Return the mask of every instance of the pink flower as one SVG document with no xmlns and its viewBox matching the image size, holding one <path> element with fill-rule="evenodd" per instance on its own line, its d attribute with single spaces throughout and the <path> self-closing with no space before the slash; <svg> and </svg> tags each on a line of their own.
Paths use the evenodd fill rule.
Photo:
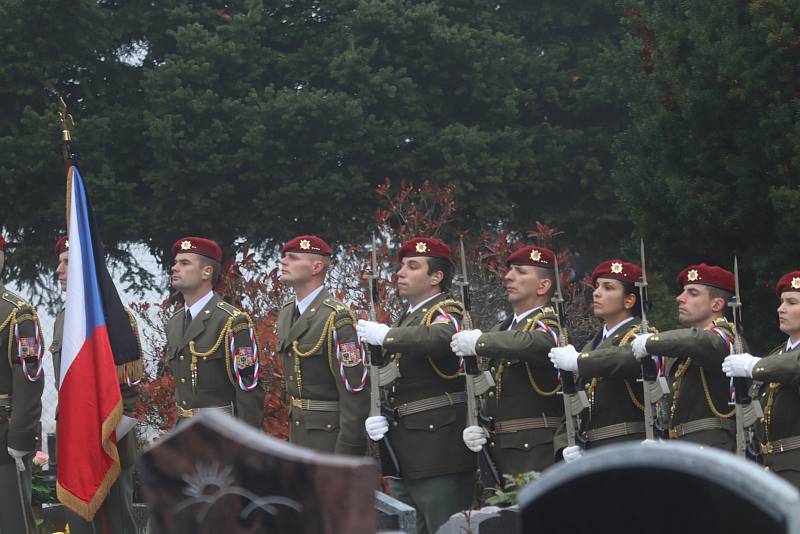
<svg viewBox="0 0 800 534">
<path fill-rule="evenodd" d="M 33 464 L 39 467 L 42 467 L 49 462 L 49 456 L 43 451 L 37 451 L 33 459 Z"/>
</svg>

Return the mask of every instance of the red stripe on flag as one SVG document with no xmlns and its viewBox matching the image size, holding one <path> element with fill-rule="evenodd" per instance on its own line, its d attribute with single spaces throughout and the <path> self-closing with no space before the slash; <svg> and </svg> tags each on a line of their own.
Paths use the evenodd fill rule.
<svg viewBox="0 0 800 534">
<path fill-rule="evenodd" d="M 70 500 L 71 508 L 87 519 L 91 519 L 104 500 L 110 487 L 119 475 L 120 467 L 116 441 L 115 430 L 122 413 L 121 394 L 106 325 L 95 328 L 90 337 L 86 339 L 77 356 L 70 366 L 60 388 L 57 425 L 58 463 L 58 497 L 63 502 Z"/>
</svg>

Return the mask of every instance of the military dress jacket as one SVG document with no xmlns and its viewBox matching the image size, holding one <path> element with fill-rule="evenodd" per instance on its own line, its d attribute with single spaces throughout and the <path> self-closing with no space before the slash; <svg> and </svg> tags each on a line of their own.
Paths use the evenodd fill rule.
<svg viewBox="0 0 800 534">
<path fill-rule="evenodd" d="M 56 390 L 60 388 L 60 369 L 64 327 L 64 310 L 62 309 L 56 317 L 54 325 L 52 341 L 49 348 L 52 358 Z M 136 418 L 135 409 L 139 398 L 138 377 L 126 381 L 123 374 L 120 383 L 120 390 L 123 406 L 123 414 L 132 418 Z M 122 468 L 131 466 L 135 463 L 137 454 L 135 433 L 132 428 L 127 434 L 117 441 L 117 447 Z M 130 310 L 127 311 L 135 339 L 139 340 L 138 326 Z M 139 360 L 143 357 L 139 346 Z M 56 421 L 58 416 L 56 411 Z"/>
<path fill-rule="evenodd" d="M 40 436 L 41 398 L 44 387 L 44 375 L 36 377 L 36 371 L 39 364 L 39 348 L 44 342 L 35 309 L 25 300 L 0 285 L 0 464 L 8 464 L 14 461 L 7 451 L 8 447 L 22 451 L 36 451 L 39 447 Z M 24 363 L 20 360 L 20 347 Z"/>
<path fill-rule="evenodd" d="M 668 428 L 671 437 L 732 451 L 735 449 L 735 409 L 728 404 L 730 397 L 730 379 L 721 370 L 722 360 L 730 354 L 735 340 L 733 327 L 725 318 L 719 318 L 706 328 L 685 328 L 658 333 L 648 338 L 646 346 L 649 355 L 669 355 L 667 367 L 670 385 L 671 399 Z M 677 435 L 681 425 L 694 421 L 716 419 L 726 428 L 702 430 L 682 436 Z"/>
<path fill-rule="evenodd" d="M 788 443 L 788 438 L 800 438 L 800 361 L 800 346 L 786 353 L 786 343 L 773 350 L 767 357 L 758 361 L 753 371 L 754 384 L 750 394 L 761 402 L 764 417 L 757 422 L 756 434 L 761 444 L 762 460 L 764 465 L 796 486 L 800 488 L 800 448 L 781 452 L 782 444 Z"/>
<path fill-rule="evenodd" d="M 642 327 L 634 320 L 623 326 L 603 340 L 601 331 L 584 346 L 578 358 L 578 371 L 581 386 L 585 388 L 589 402 L 589 408 L 582 413 L 580 429 L 586 439 L 586 432 L 621 423 L 643 423 L 644 417 L 643 393 L 641 382 L 637 382 L 641 377 L 641 366 L 631 349 L 630 344 Z M 643 432 L 587 442 L 588 448 L 614 442 L 644 439 L 644 430 Z"/>
<path fill-rule="evenodd" d="M 182 307 L 170 318 L 166 326 L 167 344 L 167 368 L 176 381 L 176 398 L 179 417 L 189 415 L 197 408 L 232 408 L 236 417 L 260 429 L 263 420 L 265 389 L 259 377 L 255 374 L 259 355 L 252 322 L 247 314 L 227 303 L 215 294 L 203 308 L 197 317 L 193 317 L 184 335 L 183 328 L 185 311 Z M 233 335 L 233 349 L 231 349 L 231 335 Z"/>
<path fill-rule="evenodd" d="M 385 336 L 383 347 L 390 365 L 398 366 L 400 376 L 391 384 L 383 387 L 388 405 L 397 414 L 406 403 L 450 395 L 465 391 L 464 376 L 459 374 L 460 358 L 451 351 L 450 344 L 455 328 L 451 321 L 460 323 L 463 317 L 463 304 L 439 294 L 412 313 L 404 313 Z M 449 405 L 403 416 L 390 417 L 388 436 L 397 456 L 402 478 L 412 480 L 477 470 L 477 456 L 466 448 L 462 440 L 462 433 L 466 423 L 466 402 L 458 402 Z"/>
<path fill-rule="evenodd" d="M 557 317 L 552 307 L 544 307 L 532 312 L 509 330 L 513 316 L 497 324 L 489 331 L 481 335 L 476 342 L 476 351 L 479 356 L 489 358 L 489 369 L 496 384 L 486 393 L 486 414 L 489 418 L 490 436 L 488 444 L 490 455 L 503 474 L 515 475 L 533 470 L 540 471 L 553 464 L 553 439 L 564 412 L 557 372 L 548 357 L 549 351 L 556 346 L 559 334 Z M 510 432 L 502 431 L 503 422 L 537 419 L 546 427 L 540 428 L 528 428 Z"/>
<path fill-rule="evenodd" d="M 287 392 L 290 397 L 290 441 L 319 451 L 356 455 L 365 455 L 367 444 L 364 423 L 370 408 L 369 386 L 366 367 L 362 358 L 355 329 L 356 320 L 352 311 L 339 301 L 331 297 L 327 289 L 323 289 L 293 324 L 292 319 L 296 306 L 295 297 L 285 303 L 278 316 L 277 327 L 278 350 L 282 359 Z"/>
</svg>

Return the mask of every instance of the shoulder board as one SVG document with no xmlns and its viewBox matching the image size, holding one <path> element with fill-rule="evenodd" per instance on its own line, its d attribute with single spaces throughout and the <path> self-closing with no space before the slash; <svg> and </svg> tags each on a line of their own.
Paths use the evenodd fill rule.
<svg viewBox="0 0 800 534">
<path fill-rule="evenodd" d="M 734 331 L 734 327 L 726 318 L 720 318 L 713 321 L 711 326 L 708 328 L 716 328 L 724 330 L 726 334 L 733 335 Z"/>
<path fill-rule="evenodd" d="M 323 304 L 336 311 L 343 311 L 347 307 L 342 303 L 334 299 L 328 298 L 323 300 Z"/>
<path fill-rule="evenodd" d="M 10 291 L 4 290 L 2 294 L 2 299 L 10 303 L 17 308 L 21 308 L 27 306 L 33 308 L 31 304 L 21 297 Z"/>
<path fill-rule="evenodd" d="M 545 306 L 539 310 L 531 316 L 526 319 L 526 322 L 534 322 L 542 320 L 549 321 L 557 321 L 558 318 L 554 309 L 549 306 Z"/>
<path fill-rule="evenodd" d="M 224 301 L 217 302 L 217 308 L 221 309 L 233 317 L 236 317 L 242 313 L 241 311 L 234 306 Z"/>
<path fill-rule="evenodd" d="M 464 314 L 464 308 L 463 304 L 459 301 L 454 299 L 447 299 L 433 305 L 430 310 L 434 311 L 441 310 L 448 312 L 454 312 L 460 314 Z"/>
</svg>

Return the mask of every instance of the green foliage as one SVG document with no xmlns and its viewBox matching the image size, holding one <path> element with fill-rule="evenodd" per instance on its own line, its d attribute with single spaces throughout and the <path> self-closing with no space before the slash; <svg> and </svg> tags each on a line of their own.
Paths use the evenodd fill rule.
<svg viewBox="0 0 800 534">
<path fill-rule="evenodd" d="M 504 474 L 505 483 L 502 490 L 498 489 L 493 490 L 494 494 L 486 499 L 486 505 L 505 507 L 516 505 L 519 493 L 526 485 L 533 482 L 541 476 L 541 473 L 534 471 L 531 471 L 513 476 Z"/>
</svg>

